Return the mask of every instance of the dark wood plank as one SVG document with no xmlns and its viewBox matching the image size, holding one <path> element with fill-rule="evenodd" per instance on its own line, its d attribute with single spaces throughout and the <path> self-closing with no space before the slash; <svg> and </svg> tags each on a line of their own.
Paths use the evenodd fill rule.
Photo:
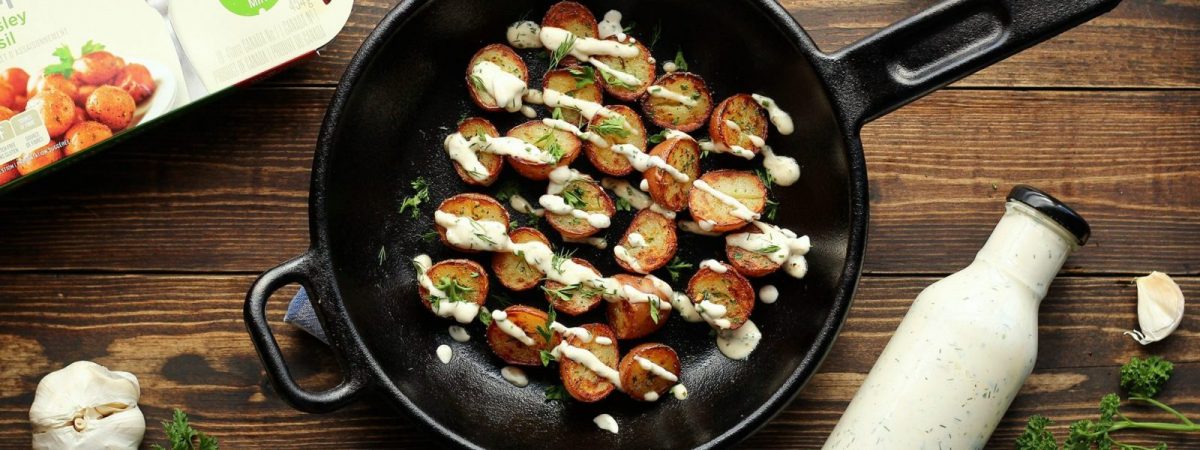
<svg viewBox="0 0 1200 450">
<path fill-rule="evenodd" d="M 1199 87 L 1200 80 L 1200 5 L 1195 2 L 1166 2 L 1150 0 L 1126 0 L 1112 12 L 960 82 L 958 86 L 1010 86 L 1033 87 L 1060 86 L 1086 87 Z M 824 50 L 835 50 L 937 2 L 933 0 L 782 0 L 783 4 Z M 333 84 L 340 78 L 346 63 L 395 0 L 356 0 L 355 10 L 349 24 L 339 37 L 322 51 L 322 57 L 273 79 L 269 83 Z M 503 30 L 497 30 L 497 40 L 503 40 Z"/>
<path fill-rule="evenodd" d="M 1094 224 L 1094 241 L 1068 261 L 1067 273 L 1139 273 L 1151 270 L 1196 274 L 1196 257 L 1200 250 L 1200 152 L 1200 92 L 942 91 L 867 126 L 864 135 L 871 181 L 873 215 L 866 270 L 876 273 L 949 273 L 968 263 L 1000 216 L 1003 197 L 1013 183 L 1030 183 L 1051 191 L 1078 208 Z M 48 270 L 261 271 L 304 250 L 307 245 L 307 197 L 312 150 L 329 89 L 254 89 L 201 108 L 184 119 L 0 199 L 0 270 Z"/>
<path fill-rule="evenodd" d="M 241 318 L 241 298 L 253 277 L 200 275 L 52 275 L 2 274 L 0 280 L 0 398 L 0 449 L 28 445 L 27 411 L 37 382 L 43 374 L 82 358 L 137 374 L 143 387 L 142 406 L 151 425 L 165 418 L 173 407 L 189 410 L 198 427 L 221 438 L 227 448 L 298 446 L 341 448 L 422 446 L 428 444 L 411 421 L 389 410 L 379 400 L 366 400 L 340 412 L 322 416 L 302 414 L 290 409 L 274 395 L 247 338 Z M 1135 290 L 1120 279 L 1061 278 L 1042 307 L 1042 353 L 1037 370 L 996 435 L 994 448 L 1009 448 L 1025 417 L 1037 411 L 1064 423 L 1090 415 L 1101 395 L 1117 388 L 1116 367 L 1130 356 L 1148 353 L 1163 355 L 1180 363 L 1165 398 L 1193 417 L 1200 413 L 1200 319 L 1191 314 L 1174 337 L 1145 349 L 1119 334 L 1134 324 Z M 807 448 L 817 445 L 828 433 L 912 299 L 932 278 L 866 278 L 842 335 L 819 374 L 784 413 L 746 444 L 747 448 Z M 302 384 L 326 387 L 337 381 L 336 366 L 320 343 L 280 323 L 283 302 L 270 305 L 277 336 Z M 1200 278 L 1180 279 L 1186 296 L 1200 295 Z M 148 435 L 148 442 L 161 441 L 161 432 L 154 428 Z"/>
</svg>

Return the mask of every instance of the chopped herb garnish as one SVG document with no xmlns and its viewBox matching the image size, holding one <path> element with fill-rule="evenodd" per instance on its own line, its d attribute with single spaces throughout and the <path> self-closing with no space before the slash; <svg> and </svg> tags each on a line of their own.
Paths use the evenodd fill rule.
<svg viewBox="0 0 1200 450">
<path fill-rule="evenodd" d="M 757 169 L 755 172 L 766 187 L 769 191 L 771 189 L 774 183 L 774 179 L 770 172 L 763 169 Z"/>
<path fill-rule="evenodd" d="M 648 141 L 653 144 L 657 144 L 662 142 L 667 139 L 667 134 L 669 130 L 665 130 L 665 129 L 653 135 L 649 136 Z"/>
<path fill-rule="evenodd" d="M 478 315 L 479 321 L 485 326 L 490 326 L 493 321 L 491 314 L 487 308 L 480 308 Z"/>
<path fill-rule="evenodd" d="M 688 64 L 684 57 L 683 52 L 682 54 L 682 49 L 679 49 L 674 59 L 675 64 L 680 71 L 688 71 Z"/>
<path fill-rule="evenodd" d="M 614 75 L 602 71 L 601 73 L 606 83 L 613 86 L 625 89 L 634 89 L 638 87 L 638 85 L 631 84 L 619 78 Z"/>
<path fill-rule="evenodd" d="M 500 187 L 495 196 L 496 199 L 501 202 L 507 202 L 515 195 L 519 193 L 518 185 L 514 179 L 507 179 Z"/>
<path fill-rule="evenodd" d="M 635 27 L 637 23 L 635 22 L 631 22 L 631 23 L 623 28 L 623 33 L 629 34 Z"/>
<path fill-rule="evenodd" d="M 413 219 L 417 219 L 420 212 L 418 206 L 424 202 L 429 201 L 429 196 L 428 185 L 426 181 L 423 177 L 417 177 L 410 184 L 414 191 L 413 195 L 408 197 L 403 200 L 398 213 L 402 214 L 411 207 L 411 215 Z"/>
<path fill-rule="evenodd" d="M 563 249 L 559 252 L 552 255 L 552 269 L 561 274 L 563 271 L 562 266 L 566 261 L 570 260 L 573 255 L 575 251 L 574 249 L 566 250 L 568 249 Z"/>
<path fill-rule="evenodd" d="M 552 111 L 552 119 L 559 120 L 564 120 L 564 116 L 561 107 L 555 107 Z"/>
<path fill-rule="evenodd" d="M 558 140 L 552 132 L 548 132 L 537 139 L 534 143 L 554 158 L 555 163 L 563 157 L 565 151 L 558 142 Z"/>
<path fill-rule="evenodd" d="M 435 241 L 440 235 L 435 231 L 425 232 L 420 238 L 427 243 L 431 243 Z"/>
<path fill-rule="evenodd" d="M 385 246 L 381 246 L 381 247 L 378 253 L 378 259 L 379 267 L 383 265 L 387 258 L 387 254 Z"/>
<path fill-rule="evenodd" d="M 657 324 L 659 320 L 660 311 L 659 311 L 661 304 L 661 299 L 656 296 L 650 296 L 650 315 L 653 323 Z"/>
<path fill-rule="evenodd" d="M 764 217 L 768 220 L 775 220 L 776 215 L 778 210 L 779 203 L 773 200 L 767 199 L 766 204 L 764 210 Z"/>
<path fill-rule="evenodd" d="M 567 70 L 572 75 L 575 80 L 575 89 L 580 89 L 594 84 L 595 78 L 595 72 L 592 66 L 583 66 L 579 67 L 574 67 Z"/>
<path fill-rule="evenodd" d="M 539 355 L 543 366 L 548 366 L 550 362 L 558 360 L 551 352 L 544 350 L 540 350 Z"/>
<path fill-rule="evenodd" d="M 545 324 L 537 326 L 536 329 L 539 334 L 542 338 L 543 342 L 550 343 L 553 337 L 553 330 L 552 325 L 556 320 L 556 311 L 552 303 L 548 309 L 548 315 Z"/>
<path fill-rule="evenodd" d="M 772 254 L 780 250 L 781 247 L 777 245 L 770 245 L 756 250 L 757 253 L 766 254 Z"/>
<path fill-rule="evenodd" d="M 482 92 L 487 92 L 486 86 L 483 81 L 479 76 L 472 74 L 470 77 L 472 83 L 477 91 Z"/>
<path fill-rule="evenodd" d="M 694 265 L 681 259 L 680 257 L 675 257 L 666 267 L 673 281 L 678 282 L 681 274 L 680 271 L 693 268 Z"/>
<path fill-rule="evenodd" d="M 572 33 L 555 49 L 552 55 L 551 64 L 548 66 L 552 68 L 558 66 L 562 59 L 568 55 L 574 46 L 576 39 Z"/>
<path fill-rule="evenodd" d="M 491 299 L 499 303 L 499 307 L 506 308 L 513 304 L 512 300 L 507 294 L 496 292 L 491 295 Z"/>
<path fill-rule="evenodd" d="M 564 386 L 560 384 L 545 388 L 544 393 L 545 397 L 545 401 L 562 401 L 566 399 L 567 395 Z"/>
<path fill-rule="evenodd" d="M 552 295 L 564 301 L 569 301 L 575 291 L 579 288 L 579 284 L 571 284 L 558 289 L 552 289 L 545 286 L 540 286 L 540 289 L 547 293 Z"/>
<path fill-rule="evenodd" d="M 446 295 L 446 299 L 452 302 L 462 302 L 467 301 L 464 295 L 471 292 L 474 292 L 474 288 L 460 284 L 455 278 L 447 277 L 441 277 L 435 287 L 439 290 L 443 291 Z"/>
<path fill-rule="evenodd" d="M 561 193 L 564 200 L 567 204 L 576 209 L 583 209 L 587 207 L 587 203 L 583 200 L 583 196 L 587 194 L 578 186 L 573 186 L 569 189 L 566 189 Z"/>
<path fill-rule="evenodd" d="M 621 138 L 629 137 L 631 133 L 625 126 L 625 118 L 618 116 L 609 116 L 600 122 L 589 127 L 588 130 L 598 134 L 614 136 Z"/>
<path fill-rule="evenodd" d="M 615 201 L 615 206 L 617 211 L 633 211 L 634 209 L 633 205 L 624 197 L 618 196 Z"/>
<path fill-rule="evenodd" d="M 495 241 L 488 236 L 487 237 L 486 230 L 475 219 L 467 218 L 469 223 L 475 231 L 473 233 L 476 238 L 483 242 L 487 243 L 491 245 L 497 245 Z"/>
</svg>

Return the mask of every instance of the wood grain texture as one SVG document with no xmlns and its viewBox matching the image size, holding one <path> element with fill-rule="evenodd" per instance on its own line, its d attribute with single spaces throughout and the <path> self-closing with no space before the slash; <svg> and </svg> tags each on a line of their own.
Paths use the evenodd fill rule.
<svg viewBox="0 0 1200 450">
<path fill-rule="evenodd" d="M 1200 4 L 1193 1 L 1126 0 L 1111 12 L 957 83 L 958 87 L 1021 87 L 1200 88 Z M 937 3 L 933 0 L 781 0 L 783 4 L 823 50 L 833 51 Z M 289 71 L 267 83 L 333 85 L 339 80 L 346 64 L 364 39 L 396 0 L 356 0 L 354 12 L 346 29 L 321 52 L 321 57 Z M 496 41 L 503 41 L 503 30 L 496 30 Z"/>
<path fill-rule="evenodd" d="M 285 406 L 272 391 L 249 342 L 241 318 L 241 297 L 253 277 L 210 275 L 52 275 L 0 274 L 0 389 L 0 448 L 20 447 L 28 442 L 27 410 L 39 377 L 74 360 L 87 359 L 138 375 L 143 389 L 141 404 L 151 425 L 165 418 L 173 407 L 186 408 L 199 428 L 221 438 L 226 448 L 268 447 L 389 448 L 429 445 L 409 421 L 370 396 L 344 411 L 322 416 L 302 414 Z M 1062 423 L 1089 417 L 1102 394 L 1117 390 L 1117 366 L 1131 356 L 1153 352 L 1180 363 L 1164 397 L 1192 417 L 1200 415 L 1200 397 L 1194 388 L 1200 381 L 1200 316 L 1191 315 L 1168 341 L 1144 348 L 1119 333 L 1134 324 L 1135 292 L 1125 279 L 1068 277 L 1057 280 L 1042 308 L 1041 352 L 1036 371 L 993 439 L 993 448 L 1008 448 L 1030 413 L 1043 413 Z M 910 302 L 933 278 L 887 278 L 865 277 L 845 329 L 819 373 L 783 414 L 745 444 L 745 448 L 809 448 L 821 443 L 890 336 Z M 276 335 L 300 383 L 312 387 L 330 386 L 337 381 L 336 363 L 319 342 L 281 323 L 283 301 L 269 304 Z M 1185 295 L 1200 296 L 1200 278 L 1180 279 Z M 147 442 L 161 441 L 160 430 L 149 432 Z"/>
<path fill-rule="evenodd" d="M 1177 274 L 1199 273 L 1196 256 L 1200 251 L 1200 91 L 1173 92 L 941 91 L 868 125 L 864 133 L 872 196 L 872 219 L 866 266 L 867 273 L 949 273 L 967 264 L 1001 215 L 1003 198 L 1013 183 L 1029 183 L 1052 192 L 1080 210 L 1095 230 L 1092 242 L 1069 260 L 1066 273 L 1138 273 L 1156 270 Z M 0 270 L 209 271 L 259 272 L 304 250 L 307 245 L 307 200 L 311 155 L 329 89 L 253 89 L 194 111 L 186 126 L 163 128 L 72 168 L 47 183 L 34 184 L 0 200 Z"/>
</svg>

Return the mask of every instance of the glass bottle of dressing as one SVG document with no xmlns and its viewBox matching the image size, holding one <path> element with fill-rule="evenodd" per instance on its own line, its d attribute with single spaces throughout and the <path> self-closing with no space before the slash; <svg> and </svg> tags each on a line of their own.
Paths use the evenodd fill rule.
<svg viewBox="0 0 1200 450">
<path fill-rule="evenodd" d="M 1088 240 L 1090 227 L 1075 211 L 1044 192 L 1025 186 L 1017 186 L 1010 192 L 1003 217 L 970 266 L 925 288 L 913 304 L 824 445 L 824 449 L 978 449 L 984 446 L 1034 366 L 1037 352 L 1037 312 L 1046 290 L 1070 253 Z"/>
</svg>

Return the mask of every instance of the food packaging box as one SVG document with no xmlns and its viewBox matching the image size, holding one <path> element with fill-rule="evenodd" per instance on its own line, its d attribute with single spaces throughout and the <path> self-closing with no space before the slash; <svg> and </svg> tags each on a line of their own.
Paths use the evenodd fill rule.
<svg viewBox="0 0 1200 450">
<path fill-rule="evenodd" d="M 87 155 L 114 144 L 114 137 L 125 137 L 199 100 L 261 78 L 309 55 L 333 39 L 348 21 L 353 0 L 0 0 L 0 195 Z"/>
</svg>

